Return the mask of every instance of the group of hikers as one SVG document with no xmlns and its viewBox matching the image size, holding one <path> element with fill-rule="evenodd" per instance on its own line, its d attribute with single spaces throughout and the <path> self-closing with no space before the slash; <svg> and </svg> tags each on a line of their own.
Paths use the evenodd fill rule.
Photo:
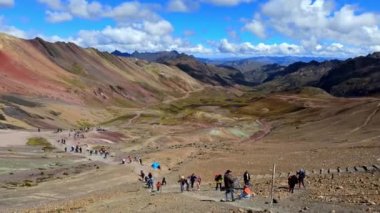
<svg viewBox="0 0 380 213">
<path fill-rule="evenodd" d="M 199 175 L 195 175 L 194 173 L 185 178 L 185 176 L 181 176 L 178 181 L 179 185 L 180 183 L 180 188 L 181 192 L 184 192 L 186 188 L 186 191 L 190 191 L 190 187 L 192 191 L 193 190 L 195 185 L 195 189 L 199 191 L 200 189 L 201 181 L 201 177 Z"/>
<path fill-rule="evenodd" d="M 242 191 L 239 195 L 239 199 L 248 199 L 254 196 L 254 195 L 251 189 L 252 185 L 250 181 L 251 181 L 251 176 L 247 170 L 243 174 L 244 186 L 242 187 L 241 188 L 237 177 L 234 177 L 231 170 L 227 170 L 224 174 L 224 175 L 220 174 L 216 174 L 214 178 L 216 184 L 215 189 L 216 190 L 225 191 L 225 201 L 229 201 L 228 197 L 231 197 L 230 201 L 235 201 L 234 192 L 235 194 L 235 189 L 241 189 Z M 224 182 L 224 188 L 222 185 Z"/>
<path fill-rule="evenodd" d="M 155 180 L 151 172 L 148 173 L 148 175 L 145 175 L 144 171 L 142 170 L 141 169 L 139 177 L 140 176 L 139 180 L 145 183 L 146 187 L 150 189 L 153 193 L 154 189 L 154 185 L 156 186 L 156 190 L 157 192 L 161 192 L 163 186 L 167 185 L 166 178 L 164 177 L 163 176 L 162 181 L 156 181 L 156 184 L 154 184 L 155 182 Z"/>
<path fill-rule="evenodd" d="M 304 169 L 300 169 L 300 170 L 295 173 L 297 174 L 290 175 L 288 178 L 288 180 L 289 192 L 294 193 L 294 189 L 297 183 L 299 184 L 299 187 L 300 189 L 302 184 L 303 188 L 305 188 L 304 180 L 306 176 Z"/>
<path fill-rule="evenodd" d="M 66 152 L 81 153 L 83 152 L 83 146 L 87 147 L 86 151 L 90 156 L 94 155 L 98 155 L 104 158 L 105 160 L 110 154 L 110 147 L 108 146 L 109 147 L 102 146 L 99 148 L 90 149 L 88 145 L 86 144 L 81 146 L 79 142 L 77 142 L 76 145 L 66 146 L 64 147 L 64 151 Z M 60 144 L 66 145 L 66 138 L 68 138 L 72 137 L 74 140 L 79 139 L 83 139 L 85 138 L 84 134 L 92 130 L 92 128 L 91 128 L 85 127 L 87 128 L 71 129 L 69 130 L 68 137 L 64 137 L 60 139 L 57 140 L 57 143 L 62 143 Z M 63 129 L 59 128 L 54 132 L 57 133 L 63 132 Z M 104 129 L 98 128 L 97 127 L 96 131 L 105 131 Z M 37 130 L 40 131 L 40 129 Z"/>
<path fill-rule="evenodd" d="M 245 171 L 242 176 L 244 183 L 243 187 L 240 186 L 238 178 L 233 176 L 232 171 L 228 169 L 224 174 L 217 174 L 214 176 L 215 184 L 215 190 L 225 191 L 225 201 L 235 201 L 235 189 L 242 190 L 237 199 L 250 199 L 255 195 L 252 191 L 251 176 L 249 172 Z M 186 177 L 181 175 L 177 183 L 179 183 L 181 192 L 188 191 L 200 190 L 202 180 L 200 175 L 193 173 Z M 163 186 L 167 185 L 166 179 L 164 176 L 161 181 L 156 181 L 151 172 L 149 172 L 147 176 L 142 169 L 139 175 L 141 181 L 145 183 L 146 187 L 154 191 L 154 187 L 156 187 L 156 191 L 160 192 Z M 305 188 L 304 180 L 306 176 L 304 169 L 301 169 L 294 174 L 288 176 L 288 188 L 290 193 L 294 193 L 295 186 L 298 184 L 300 189 L 301 186 Z M 103 146 L 98 149 L 85 149 L 92 156 L 93 154 L 98 155 L 98 153 L 106 159 L 109 154 L 109 148 Z M 134 161 L 138 162 L 143 166 L 141 157 L 137 155 L 133 157 L 129 155 L 127 158 L 123 158 L 121 163 L 123 164 L 130 163 Z M 84 138 L 84 132 L 90 131 L 89 127 L 84 129 L 76 130 L 70 130 L 69 137 L 71 136 L 71 132 L 74 132 L 73 137 L 75 138 Z M 82 147 L 78 145 L 72 145 L 70 151 L 71 152 L 82 153 Z M 66 144 L 66 139 L 64 138 L 57 141 L 58 143 Z M 97 131 L 104 131 L 106 130 L 98 128 Z M 57 132 L 62 132 L 62 129 L 57 129 Z M 65 145 L 65 152 L 68 152 L 67 148 Z M 162 169 L 159 165 L 157 169 Z"/>
<path fill-rule="evenodd" d="M 251 176 L 247 170 L 243 174 L 244 187 L 240 187 L 239 183 L 238 178 L 234 177 L 231 170 L 227 170 L 224 175 L 220 174 L 216 174 L 214 179 L 216 184 L 215 186 L 215 190 L 225 191 L 225 201 L 229 201 L 229 200 L 229 196 L 231 201 L 235 200 L 234 194 L 236 189 L 242 190 L 239 195 L 239 199 L 248 199 L 256 195 L 252 191 Z M 288 186 L 289 192 L 294 193 L 294 189 L 297 183 L 299 184 L 299 188 L 305 188 L 304 180 L 306 176 L 305 169 L 301 169 L 293 175 L 289 175 L 288 180 Z M 224 188 L 222 185 L 224 182 Z"/>
<path fill-rule="evenodd" d="M 138 162 L 140 165 L 143 165 L 143 163 L 142 159 L 139 155 L 135 155 L 132 159 L 131 155 L 127 155 L 129 156 L 127 158 L 123 158 L 121 162 L 121 164 L 132 163 L 134 161 Z M 128 163 L 127 161 L 128 158 Z"/>
</svg>

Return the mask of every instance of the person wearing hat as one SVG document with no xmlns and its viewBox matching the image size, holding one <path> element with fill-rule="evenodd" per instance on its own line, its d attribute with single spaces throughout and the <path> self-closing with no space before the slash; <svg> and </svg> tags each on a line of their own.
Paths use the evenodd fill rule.
<svg viewBox="0 0 380 213">
<path fill-rule="evenodd" d="M 228 201 L 228 194 L 232 195 L 231 196 L 231 201 L 234 201 L 234 179 L 231 173 L 233 172 L 231 170 L 227 170 L 224 175 L 224 179 L 225 189 L 225 193 L 226 201 Z"/>
<path fill-rule="evenodd" d="M 180 188 L 181 192 L 183 192 L 185 188 L 185 184 L 186 185 L 188 189 L 188 183 L 187 179 L 183 176 L 182 175 L 178 181 L 179 184 L 180 182 Z"/>
</svg>

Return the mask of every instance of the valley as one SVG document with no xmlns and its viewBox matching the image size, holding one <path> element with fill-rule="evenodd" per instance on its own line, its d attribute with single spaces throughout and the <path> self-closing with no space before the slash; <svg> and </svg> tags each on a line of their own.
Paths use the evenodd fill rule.
<svg viewBox="0 0 380 213">
<path fill-rule="evenodd" d="M 91 48 L 85 49 L 70 43 L 50 43 L 41 39 L 25 40 L 5 35 L 0 35 L 0 76 L 0 212 L 230 212 L 343 212 L 380 211 L 380 167 L 380 99 L 378 95 L 379 53 L 342 62 L 304 62 L 273 71 L 271 79 L 257 85 L 238 70 L 203 63 L 190 56 L 172 53 L 169 58 L 159 58 L 159 63 L 135 58 L 117 56 Z M 223 174 L 228 168 L 239 180 L 247 169 L 251 175 L 255 198 L 233 202 L 222 202 L 225 192 L 215 191 L 214 174 Z M 299 189 L 293 194 L 287 192 L 287 177 L 303 167 L 307 172 L 306 189 Z M 149 191 L 139 179 L 140 170 L 152 174 L 156 181 L 165 177 L 168 183 L 161 192 Z M 180 193 L 178 179 L 194 173 L 202 177 L 201 190 Z M 271 208 L 269 195 L 273 163 L 277 165 L 274 188 L 276 202 Z M 43 137 L 49 144 L 27 145 L 28 140 Z M 102 147 L 110 154 L 106 157 L 89 153 Z M 142 165 L 136 161 L 122 164 L 129 156 L 142 159 Z M 82 146 L 83 152 L 70 151 L 71 146 Z M 159 162 L 162 169 L 156 170 L 150 166 L 154 162 Z M 336 72 L 348 69 L 344 77 L 338 78 Z"/>
</svg>

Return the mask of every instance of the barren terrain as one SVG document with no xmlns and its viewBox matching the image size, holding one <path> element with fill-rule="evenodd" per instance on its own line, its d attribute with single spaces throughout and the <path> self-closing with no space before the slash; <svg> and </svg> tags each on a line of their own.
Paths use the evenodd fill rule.
<svg viewBox="0 0 380 213">
<path fill-rule="evenodd" d="M 12 130 L 1 131 L 0 155 L 2 163 L 0 173 L 1 188 L 0 205 L 3 212 L 139 212 L 242 212 L 246 211 L 261 212 L 269 211 L 276 212 L 338 212 L 379 211 L 380 196 L 379 192 L 380 178 L 380 131 L 379 99 L 373 98 L 337 98 L 322 94 L 277 94 L 264 96 L 254 93 L 237 94 L 233 91 L 208 89 L 187 94 L 182 98 L 176 98 L 159 105 L 151 105 L 136 110 L 130 109 L 129 114 L 99 124 L 106 131 L 98 131 L 93 126 L 89 132 L 83 132 L 84 138 L 74 138 L 70 129 L 59 133 L 44 129 L 39 133 L 35 128 L 28 131 Z M 234 175 L 240 178 L 246 169 L 252 174 L 253 190 L 257 195 L 253 199 L 230 202 L 222 202 L 225 193 L 214 190 L 213 176 L 217 173 L 222 173 L 228 169 L 232 170 Z M 307 169 L 306 189 L 297 190 L 294 194 L 287 193 L 287 176 L 301 168 Z M 156 180 L 166 177 L 168 183 L 161 192 L 150 192 L 138 178 L 140 170 L 153 173 Z M 202 176 L 201 190 L 181 193 L 177 182 L 179 176 L 192 173 Z M 44 137 L 56 148 L 49 151 L 42 151 L 40 147 L 28 147 L 25 142 L 32 137 Z M 276 174 L 274 196 L 277 202 L 271 208 L 268 203 L 272 169 L 272 164 L 276 164 Z M 98 155 L 90 155 L 89 150 L 103 146 L 109 148 L 110 154 L 107 160 Z M 143 165 L 136 162 L 121 164 L 121 159 L 129 157 L 142 157 Z M 83 146 L 83 153 L 74 153 L 69 150 L 72 145 Z M 161 162 L 162 170 L 153 170 L 149 165 L 155 161 Z M 66 145 L 56 141 L 66 138 Z M 69 152 L 63 152 L 66 146 Z"/>
</svg>

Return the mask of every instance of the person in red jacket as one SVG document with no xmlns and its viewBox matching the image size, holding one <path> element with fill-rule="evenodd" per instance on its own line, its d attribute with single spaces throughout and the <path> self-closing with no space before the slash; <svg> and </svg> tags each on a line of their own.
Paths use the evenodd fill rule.
<svg viewBox="0 0 380 213">
<path fill-rule="evenodd" d="M 159 193 L 161 188 L 161 183 L 159 180 L 156 184 L 156 188 Z"/>
</svg>

